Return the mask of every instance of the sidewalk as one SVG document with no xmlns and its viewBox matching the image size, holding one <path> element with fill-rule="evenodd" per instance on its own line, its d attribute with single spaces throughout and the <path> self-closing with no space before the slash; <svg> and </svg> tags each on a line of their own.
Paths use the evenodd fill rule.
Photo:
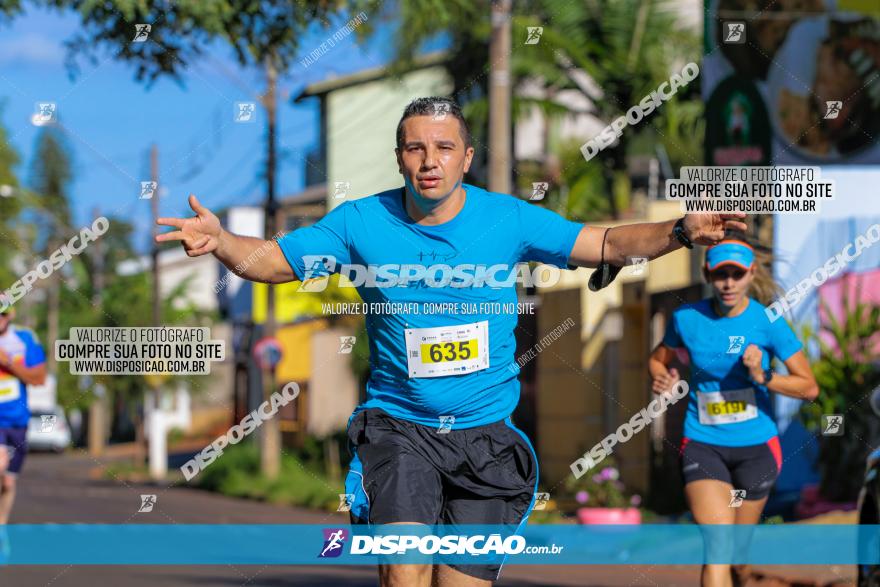
<svg viewBox="0 0 880 587">
<path fill-rule="evenodd" d="M 827 565 L 791 566 L 766 565 L 753 567 L 753 577 L 746 587 L 810 587 L 839 587 L 856 585 L 856 570 L 854 566 Z"/>
<path fill-rule="evenodd" d="M 841 587 L 845 585 L 857 585 L 857 572 L 855 566 L 827 565 L 799 566 L 764 565 L 753 567 L 753 573 L 759 580 L 752 581 L 757 585 L 772 587 L 777 585 L 781 586 L 795 585 L 799 587 Z M 795 523 L 800 524 L 858 524 L 858 513 L 854 511 L 834 511 L 806 520 Z"/>
</svg>

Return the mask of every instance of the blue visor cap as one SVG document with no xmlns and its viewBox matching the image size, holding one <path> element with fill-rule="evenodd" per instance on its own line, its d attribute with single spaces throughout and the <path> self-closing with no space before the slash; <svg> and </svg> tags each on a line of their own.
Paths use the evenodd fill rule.
<svg viewBox="0 0 880 587">
<path fill-rule="evenodd" d="M 750 269 L 754 260 L 754 251 L 751 246 L 740 241 L 726 241 L 709 248 L 706 253 L 706 266 L 707 270 L 712 271 L 724 265 L 733 265 L 746 270 Z"/>
</svg>

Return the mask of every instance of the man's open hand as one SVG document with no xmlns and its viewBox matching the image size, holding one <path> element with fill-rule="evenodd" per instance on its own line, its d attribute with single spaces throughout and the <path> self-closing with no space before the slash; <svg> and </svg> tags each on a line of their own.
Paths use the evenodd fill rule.
<svg viewBox="0 0 880 587">
<path fill-rule="evenodd" d="M 694 243 L 707 246 L 716 244 L 724 238 L 726 230 L 731 230 L 744 232 L 747 228 L 746 224 L 739 219 L 745 219 L 745 212 L 725 214 L 688 214 L 684 216 L 683 225 L 686 236 Z"/>
<path fill-rule="evenodd" d="M 178 228 L 179 230 L 158 235 L 155 241 L 162 242 L 174 240 L 180 240 L 188 256 L 195 257 L 210 253 L 217 249 L 222 229 L 219 219 L 210 211 L 199 203 L 195 195 L 190 194 L 188 203 L 197 216 L 189 218 L 159 218 L 156 224 Z"/>
</svg>

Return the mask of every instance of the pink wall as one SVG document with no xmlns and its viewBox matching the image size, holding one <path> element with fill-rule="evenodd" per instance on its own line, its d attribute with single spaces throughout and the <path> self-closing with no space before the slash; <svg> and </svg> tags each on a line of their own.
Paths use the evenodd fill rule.
<svg viewBox="0 0 880 587">
<path fill-rule="evenodd" d="M 857 299 L 856 295 L 860 285 L 859 299 L 864 302 L 880 305 L 880 268 L 870 271 L 846 274 L 838 278 L 829 281 L 819 287 L 819 296 L 827 305 L 833 316 L 840 320 L 843 315 L 843 299 L 846 294 L 852 307 Z M 832 338 L 829 334 L 823 332 L 821 336 L 823 341 L 830 345 L 834 345 Z M 880 353 L 880 332 L 877 332 L 874 349 L 875 353 Z M 827 313 L 820 307 L 820 319 L 822 324 L 827 324 Z"/>
</svg>

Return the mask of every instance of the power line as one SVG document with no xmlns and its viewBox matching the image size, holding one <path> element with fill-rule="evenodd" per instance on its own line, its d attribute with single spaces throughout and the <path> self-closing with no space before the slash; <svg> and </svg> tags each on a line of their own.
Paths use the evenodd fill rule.
<svg viewBox="0 0 880 587">
<path fill-rule="evenodd" d="M 259 146 L 262 142 L 262 137 L 258 137 L 243 153 L 241 158 L 232 166 L 228 170 L 224 176 L 217 181 L 204 192 L 209 194 L 224 186 L 246 161 L 248 158 L 252 157 L 254 152 L 258 150 Z M 259 178 L 258 173 L 255 177 Z"/>
</svg>

